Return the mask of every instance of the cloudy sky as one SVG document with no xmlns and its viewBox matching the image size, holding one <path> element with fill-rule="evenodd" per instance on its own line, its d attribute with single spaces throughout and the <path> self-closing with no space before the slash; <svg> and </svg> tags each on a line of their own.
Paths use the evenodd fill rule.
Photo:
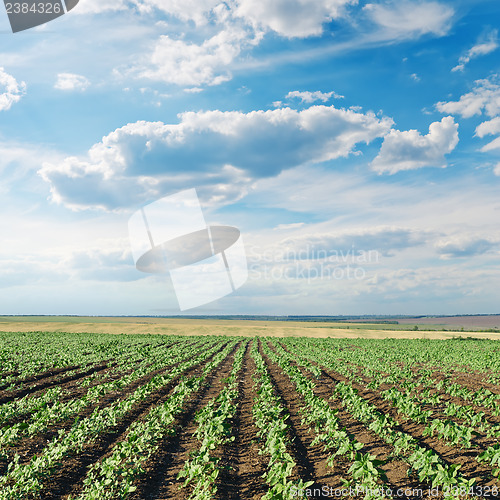
<svg viewBox="0 0 500 500">
<path fill-rule="evenodd" d="M 226 0 L 82 0 L 70 13 L 40 27 L 12 35 L 5 10 L 0 16 L 0 170 L 1 181 L 0 314 L 176 315 L 180 311 L 170 275 L 149 275 L 136 270 L 129 243 L 128 218 L 144 205 L 186 189 L 196 188 L 207 223 L 239 227 L 248 257 L 249 279 L 237 292 L 188 312 L 195 314 L 467 314 L 500 312 L 497 289 L 500 282 L 500 3 L 496 0 Z"/>
</svg>

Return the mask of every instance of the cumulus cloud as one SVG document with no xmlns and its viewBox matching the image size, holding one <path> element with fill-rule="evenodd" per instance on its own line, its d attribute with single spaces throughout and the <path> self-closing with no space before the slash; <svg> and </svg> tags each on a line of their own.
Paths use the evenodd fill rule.
<svg viewBox="0 0 500 500">
<path fill-rule="evenodd" d="M 50 184 L 53 199 L 76 208 L 96 207 L 110 209 L 126 207 L 180 188 L 189 180 L 190 185 L 210 186 L 216 190 L 213 196 L 236 195 L 254 179 L 275 175 L 283 170 L 306 164 L 318 163 L 346 156 L 355 151 L 357 144 L 370 142 L 376 138 L 386 135 L 393 123 L 389 118 L 378 118 L 372 113 L 363 113 L 321 105 L 299 111 L 287 108 L 246 113 L 214 111 L 187 112 L 179 115 L 180 122 L 176 124 L 143 121 L 129 124 L 117 129 L 90 148 L 87 158 L 69 157 L 58 163 L 46 163 L 39 173 Z"/>
<path fill-rule="evenodd" d="M 86 0 L 77 11 L 82 14 L 90 14 L 134 8 L 141 12 L 151 12 L 156 9 L 185 22 L 193 22 L 198 26 L 204 26 L 210 23 L 224 23 L 229 24 L 234 22 L 243 23 L 257 31 L 271 31 L 288 38 L 322 35 L 325 23 L 345 16 L 347 6 L 358 4 L 358 0 L 316 0 L 312 2 L 308 0 L 261 0 L 257 2 L 250 0 L 228 0 L 224 2 L 217 0 L 118 0 L 109 4 L 95 0 Z"/>
<path fill-rule="evenodd" d="M 19 82 L 11 75 L 5 72 L 4 68 L 0 66 L 0 111 L 10 109 L 13 103 L 17 103 L 26 92 L 26 86 L 25 82 Z"/>
<path fill-rule="evenodd" d="M 493 118 L 482 123 L 476 127 L 476 136 L 481 138 L 487 135 L 500 133 L 500 122 L 499 118 L 500 112 L 500 88 L 498 75 L 494 75 L 487 79 L 477 80 L 472 91 L 466 94 L 462 95 L 458 101 L 440 102 L 436 103 L 436 108 L 442 112 L 454 114 L 458 114 L 465 118 L 469 118 L 476 115 L 485 115 Z M 482 152 L 486 152 L 500 149 L 500 136 L 495 139 L 480 149 Z"/>
<path fill-rule="evenodd" d="M 388 39 L 393 39 L 413 37 L 418 37 L 427 34 L 431 34 L 439 36 L 443 36 L 449 31 L 454 14 L 454 10 L 449 6 L 438 2 L 414 1 L 403 0 L 399 2 L 393 2 L 386 4 L 368 4 L 363 8 L 372 21 L 379 26 Z"/>
<path fill-rule="evenodd" d="M 462 71 L 465 69 L 465 65 L 469 63 L 471 59 L 477 58 L 477 57 L 491 53 L 499 47 L 498 40 L 498 30 L 494 30 L 486 36 L 484 40 L 479 42 L 466 52 L 467 53 L 459 58 L 459 64 L 452 69 L 453 72 L 458 71 Z"/>
<path fill-rule="evenodd" d="M 86 0 L 83 2 L 79 2 L 76 8 L 72 12 L 83 15 L 90 14 L 99 14 L 105 12 L 115 12 L 128 9 L 131 7 L 131 3 L 124 0 L 116 0 L 112 2 L 103 2 L 100 0 Z"/>
<path fill-rule="evenodd" d="M 141 11 L 150 11 L 155 8 L 175 17 L 183 21 L 193 21 L 197 25 L 203 25 L 207 23 L 215 11 L 226 10 L 224 4 L 219 0 L 137 0 L 135 1 Z"/>
<path fill-rule="evenodd" d="M 295 98 L 300 99 L 302 103 L 312 103 L 317 101 L 328 102 L 331 98 L 338 99 L 343 99 L 345 96 L 340 95 L 333 91 L 325 93 L 318 91 L 313 92 L 307 91 L 291 91 L 287 94 L 286 99 L 291 99 Z"/>
<path fill-rule="evenodd" d="M 496 176 L 500 176 L 500 162 L 498 163 L 497 164 L 494 169 L 494 173 Z"/>
<path fill-rule="evenodd" d="M 441 240 L 436 243 L 436 248 L 442 259 L 446 259 L 466 257 L 471 257 L 485 254 L 493 251 L 498 252 L 499 250 L 500 240 L 492 238 L 476 237 L 468 235 L 466 236 L 461 235 Z"/>
<path fill-rule="evenodd" d="M 192 21 L 199 25 L 207 24 L 204 37 L 200 42 L 199 36 L 176 37 L 164 35 L 157 40 L 147 61 L 133 71 L 141 77 L 183 86 L 198 88 L 205 85 L 217 85 L 232 79 L 231 68 L 232 64 L 243 52 L 259 44 L 266 32 L 273 31 L 285 37 L 303 37 L 322 34 L 324 23 L 343 14 L 346 5 L 353 4 L 358 0 L 319 0 L 312 2 L 301 0 L 268 0 L 257 2 L 242 0 L 223 3 L 210 0 L 199 2 L 181 2 L 174 0 L 150 0 L 141 4 L 144 9 L 158 8 L 185 21 Z"/>
<path fill-rule="evenodd" d="M 357 0 L 317 0 L 313 2 L 306 0 L 261 0 L 257 3 L 253 0 L 239 0 L 237 3 L 236 14 L 260 29 L 271 30 L 287 38 L 316 36 L 322 34 L 324 24 L 345 15 L 346 7 L 357 4 Z"/>
<path fill-rule="evenodd" d="M 85 91 L 90 85 L 90 81 L 84 76 L 76 74 L 70 73 L 59 73 L 57 76 L 57 80 L 54 86 L 57 90 L 72 91 Z"/>
<path fill-rule="evenodd" d="M 139 76 L 159 81 L 197 88 L 202 85 L 218 85 L 233 78 L 228 68 L 243 49 L 257 43 L 257 39 L 251 37 L 246 30 L 235 27 L 227 27 L 201 43 L 189 42 L 178 39 L 173 39 L 168 36 L 161 36 L 156 43 L 147 67 L 139 70 Z"/>
<path fill-rule="evenodd" d="M 491 120 L 483 122 L 476 127 L 476 135 L 481 138 L 488 135 L 500 134 L 500 117 L 496 117 Z"/>
<path fill-rule="evenodd" d="M 477 80 L 472 91 L 461 96 L 459 101 L 439 102 L 435 106 L 440 112 L 450 114 L 458 114 L 465 118 L 469 118 L 475 115 L 480 115 L 484 113 L 488 116 L 493 117 L 499 114 L 500 110 L 500 88 L 498 74 L 486 79 Z"/>
<path fill-rule="evenodd" d="M 392 174 L 404 170 L 416 169 L 429 166 L 440 167 L 446 167 L 446 161 L 444 156 L 452 151 L 458 143 L 458 125 L 454 121 L 453 117 L 448 116 L 443 118 L 440 122 L 431 123 L 428 135 L 422 135 L 416 130 L 403 131 L 393 130 L 385 137 L 380 152 L 371 164 L 373 169 L 380 173 L 388 173 Z"/>
<path fill-rule="evenodd" d="M 162 11 L 165 15 L 174 17 L 185 23 L 181 31 L 171 28 L 179 23 L 175 19 L 171 25 L 166 23 L 168 31 L 157 39 L 140 62 L 134 64 L 129 74 L 177 85 L 196 88 L 208 85 L 218 85 L 232 78 L 232 67 L 237 62 L 242 62 L 242 54 L 257 46 L 269 32 L 289 39 L 321 36 L 328 28 L 328 22 L 348 19 L 351 14 L 349 7 L 357 5 L 359 0 L 259 0 L 228 0 L 224 2 L 217 0 L 130 0 L 130 5 L 140 12 Z M 377 42 L 395 41 L 418 37 L 426 34 L 443 35 L 448 31 L 454 12 L 452 8 L 436 2 L 414 2 L 407 0 L 399 3 L 370 4 L 365 7 L 356 24 L 357 28 L 366 34 L 356 37 L 357 42 L 350 45 L 359 47 L 359 39 L 368 40 L 370 48 Z M 367 19 L 370 25 L 366 27 Z"/>
</svg>

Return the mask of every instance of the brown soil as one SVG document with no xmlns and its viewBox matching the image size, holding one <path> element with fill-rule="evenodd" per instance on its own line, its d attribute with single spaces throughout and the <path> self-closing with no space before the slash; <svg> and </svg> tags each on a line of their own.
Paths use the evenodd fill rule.
<svg viewBox="0 0 500 500">
<path fill-rule="evenodd" d="M 419 482 L 407 477 L 409 467 L 403 460 L 393 457 L 394 449 L 382 440 L 348 412 L 338 400 L 330 401 L 334 387 L 330 379 L 326 377 L 315 379 L 310 374 L 295 363 L 292 363 L 306 376 L 315 382 L 316 386 L 314 390 L 315 395 L 324 399 L 329 402 L 331 408 L 338 411 L 337 416 L 341 424 L 341 428 L 344 428 L 365 446 L 359 452 L 368 453 L 388 463 L 382 466 L 387 475 L 386 486 L 395 491 L 399 488 L 416 488 Z M 328 467 L 327 460 L 335 451 L 324 451 L 322 445 L 309 446 L 314 437 L 314 429 L 310 433 L 308 427 L 300 424 L 301 413 L 298 408 L 303 407 L 305 403 L 303 399 L 295 389 L 293 383 L 279 367 L 266 358 L 271 370 L 271 374 L 277 383 L 278 389 L 284 397 L 290 410 L 292 423 L 297 430 L 299 439 L 306 445 L 307 453 L 313 458 L 312 463 L 315 470 L 315 484 L 310 488 L 321 488 L 325 486 L 334 490 L 342 488 L 343 482 L 352 478 L 348 472 L 352 462 L 344 457 L 336 457 L 334 467 Z M 330 490 L 324 497 L 331 497 Z"/>
<path fill-rule="evenodd" d="M 364 445 L 361 453 L 369 453 L 386 462 L 383 466 L 388 478 L 386 486 L 393 489 L 424 489 L 424 496 L 409 493 L 398 498 L 405 500 L 425 500 L 429 485 L 421 485 L 414 473 L 409 475 L 409 466 L 401 457 L 395 456 L 394 449 L 349 413 L 338 398 L 333 397 L 336 383 L 344 381 L 352 384 L 361 396 L 383 413 L 400 422 L 397 429 L 413 436 L 423 448 L 434 449 L 445 462 L 461 464 L 460 473 L 467 478 L 477 477 L 480 485 L 499 485 L 498 481 L 491 479 L 491 467 L 478 464 L 475 458 L 479 452 L 497 441 L 483 435 L 476 437 L 472 450 L 463 450 L 435 437 L 423 436 L 424 425 L 405 419 L 390 403 L 382 398 L 381 391 L 390 386 L 383 386 L 378 390 L 368 390 L 366 386 L 371 380 L 365 376 L 361 384 L 348 382 L 343 375 L 324 368 L 318 380 L 308 371 L 297 365 L 304 375 L 315 382 L 315 394 L 327 401 L 332 409 L 338 410 L 337 415 L 343 427 Z M 269 490 L 263 477 L 268 465 L 268 456 L 259 454 L 260 444 L 253 418 L 252 409 L 256 395 L 252 376 L 255 372 L 255 364 L 251 356 L 249 343 L 244 358 L 238 384 L 237 410 L 231 424 L 234 440 L 214 452 L 220 458 L 216 497 L 221 500 L 258 500 Z M 129 500 L 184 500 L 190 496 L 192 485 L 179 490 L 182 480 L 177 480 L 177 475 L 192 452 L 200 447 L 194 435 L 197 425 L 193 417 L 211 399 L 219 394 L 232 367 L 236 346 L 226 360 L 208 376 L 206 383 L 189 399 L 174 425 L 175 433 L 164 438 L 155 454 L 144 465 L 146 473 L 135 483 L 138 489 Z M 325 450 L 322 444 L 311 446 L 316 432 L 301 422 L 305 401 L 281 367 L 263 355 L 276 391 L 289 415 L 289 451 L 296 463 L 291 480 L 313 481 L 314 498 L 333 498 L 322 493 L 324 488 L 340 489 L 344 480 L 350 479 L 349 469 L 352 461 L 337 456 L 331 467 L 326 464 L 334 450 Z M 82 453 L 67 457 L 52 477 L 46 479 L 40 499 L 66 499 L 70 494 L 74 496 L 81 492 L 83 480 L 90 466 L 110 455 L 114 446 L 123 439 L 131 423 L 144 417 L 152 408 L 166 400 L 177 383 L 176 379 L 138 405 L 109 432 L 101 435 L 97 441 L 86 446 Z M 125 372 L 113 367 L 109 368 L 104 361 L 98 365 L 81 367 L 76 374 L 67 375 L 66 372 L 76 367 L 40 374 L 15 393 L 0 392 L 0 404 L 58 384 L 71 393 L 64 396 L 64 400 L 80 397 L 89 389 L 80 385 L 81 381 L 97 371 L 109 379 L 120 377 L 134 368 L 129 365 Z M 60 429 L 69 429 L 74 422 L 72 418 L 52 425 L 44 434 L 19 441 L 11 452 L 20 454 L 20 463 L 25 463 L 41 451 Z M 96 408 L 103 408 L 126 396 L 149 381 L 155 374 L 170 370 L 168 366 L 149 374 L 122 391 L 108 394 L 102 400 L 81 412 L 80 418 L 86 417 Z M 489 421 L 494 424 L 500 424 L 500 417 L 493 416 L 490 410 L 442 393 L 442 403 L 433 406 L 434 418 L 449 419 L 443 412 L 449 403 L 471 404 L 476 411 L 484 411 Z M 451 374 L 452 379 L 474 391 L 483 386 L 499 394 L 499 388 L 486 383 L 482 374 L 457 371 Z M 184 374 L 190 376 L 201 373 L 205 361 Z M 0 474 L 6 471 L 7 463 L 0 458 Z M 450 375 L 436 372 L 434 376 L 437 380 Z M 89 385 L 100 383 L 101 377 Z M 442 496 L 427 497 L 440 500 Z M 22 419 L 20 414 L 13 422 Z"/>
<path fill-rule="evenodd" d="M 113 447 L 117 442 L 121 441 L 131 423 L 142 418 L 155 406 L 159 405 L 167 399 L 178 382 L 180 375 L 165 386 L 151 395 L 145 400 L 140 403 L 121 421 L 110 432 L 101 434 L 96 442 L 87 445 L 81 453 L 67 458 L 62 466 L 46 483 L 40 498 L 45 499 L 65 498 L 69 494 L 74 496 L 79 494 L 89 466 L 110 454 Z M 98 404 L 100 408 L 108 406 L 117 399 L 121 399 L 132 393 L 140 386 L 145 384 L 155 375 L 171 368 L 170 367 L 155 371 L 128 387 L 117 395 L 110 395 Z M 188 377 L 200 374 L 207 360 L 199 364 L 183 374 Z"/>
<path fill-rule="evenodd" d="M 250 354 L 250 344 L 243 360 L 243 365 L 238 388 L 239 392 L 238 407 L 233 423 L 233 434 L 236 440 L 224 447 L 220 464 L 222 468 L 217 485 L 218 489 L 217 496 L 222 500 L 256 500 L 261 498 L 268 490 L 262 477 L 267 468 L 267 459 L 259 453 L 259 439 L 257 435 L 258 428 L 255 426 L 252 411 L 256 394 L 252 375 L 255 371 L 255 364 Z"/>
<path fill-rule="evenodd" d="M 228 377 L 232 368 L 236 346 L 232 352 L 221 365 L 214 370 L 207 378 L 201 389 L 189 399 L 183 411 L 174 424 L 175 434 L 164 439 L 155 453 L 143 466 L 146 472 L 144 476 L 137 482 L 138 489 L 130 498 L 134 500 L 163 499 L 182 500 L 189 497 L 192 486 L 181 489 L 183 481 L 176 478 L 178 474 L 190 456 L 190 452 L 198 449 L 200 444 L 195 438 L 194 433 L 198 427 L 194 418 L 197 412 L 205 406 L 210 400 L 218 395 L 224 386 L 224 379 Z"/>
<path fill-rule="evenodd" d="M 0 396 L 0 405 L 13 400 L 21 398 L 27 395 L 58 385 L 60 385 L 77 380 L 82 379 L 94 373 L 108 369 L 107 363 L 101 363 L 85 370 L 73 374 L 68 376 L 60 376 L 65 372 L 69 371 L 75 367 L 69 369 L 54 375 L 52 371 L 47 373 L 51 374 L 40 379 L 42 383 L 35 383 L 17 391 L 13 392 L 3 391 Z M 114 362 L 112 366 L 117 365 Z"/>
</svg>

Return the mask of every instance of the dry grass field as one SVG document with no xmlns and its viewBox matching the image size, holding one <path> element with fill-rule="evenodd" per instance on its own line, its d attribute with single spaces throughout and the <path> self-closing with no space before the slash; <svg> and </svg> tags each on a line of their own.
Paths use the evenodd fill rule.
<svg viewBox="0 0 500 500">
<path fill-rule="evenodd" d="M 0 332 L 26 332 L 33 331 L 54 332 L 128 334 L 199 335 L 220 335 L 254 337 L 259 336 L 282 337 L 345 338 L 370 338 L 374 339 L 393 338 L 406 338 L 447 339 L 457 337 L 500 339 L 500 332 L 477 332 L 484 324 L 480 321 L 461 331 L 460 321 L 454 320 L 455 327 L 448 325 L 446 331 L 442 331 L 444 325 L 429 324 L 430 318 L 426 321 L 420 318 L 411 323 L 406 320 L 404 325 L 354 322 L 350 323 L 342 322 L 279 321 L 168 318 L 146 317 L 90 317 L 50 316 L 32 317 L 0 316 Z M 413 330 L 415 326 L 419 327 L 417 331 Z"/>
</svg>

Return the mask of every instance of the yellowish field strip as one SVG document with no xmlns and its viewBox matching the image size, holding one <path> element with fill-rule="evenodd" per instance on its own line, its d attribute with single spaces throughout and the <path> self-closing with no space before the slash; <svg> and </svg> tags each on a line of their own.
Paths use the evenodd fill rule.
<svg viewBox="0 0 500 500">
<path fill-rule="evenodd" d="M 48 332 L 84 332 L 118 334 L 214 335 L 241 336 L 303 337 L 330 338 L 371 338 L 375 339 L 390 338 L 418 338 L 441 339 L 460 337 L 486 338 L 500 341 L 500 333 L 486 332 L 419 331 L 397 330 L 392 328 L 387 330 L 378 324 L 376 329 L 367 324 L 365 328 L 358 323 L 350 325 L 346 323 L 271 321 L 243 320 L 161 318 L 98 318 L 76 317 L 66 318 L 62 317 L 42 318 L 0 317 L 0 331 L 11 332 L 43 331 Z"/>
</svg>

